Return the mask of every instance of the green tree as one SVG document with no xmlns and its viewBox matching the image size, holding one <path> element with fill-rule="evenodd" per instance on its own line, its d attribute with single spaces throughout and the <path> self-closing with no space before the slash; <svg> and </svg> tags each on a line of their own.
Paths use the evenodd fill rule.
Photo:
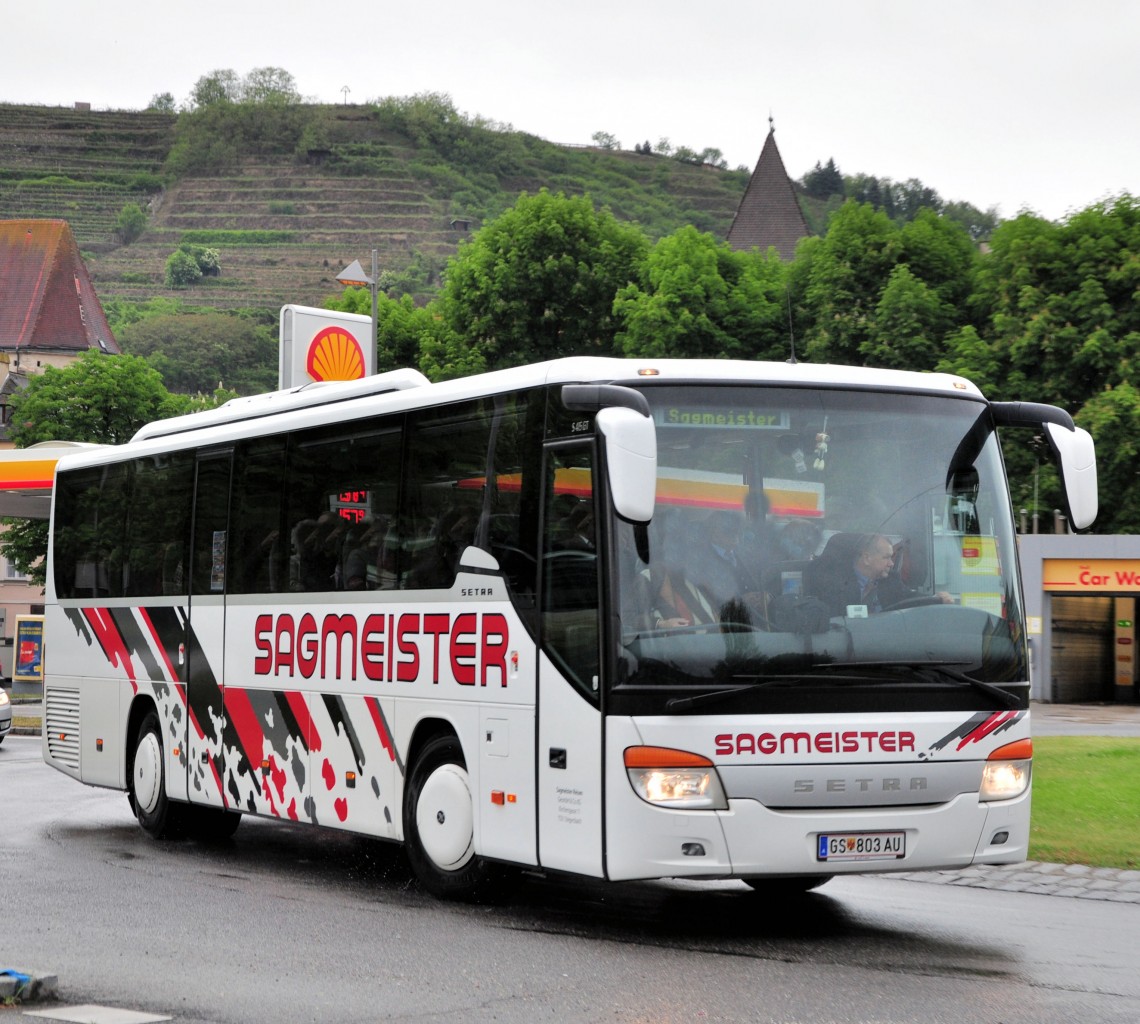
<svg viewBox="0 0 1140 1024">
<path fill-rule="evenodd" d="M 196 283 L 202 278 L 202 271 L 196 259 L 188 252 L 178 249 L 168 257 L 165 267 L 165 282 L 168 287 L 186 287 Z"/>
<path fill-rule="evenodd" d="M 169 92 L 164 92 L 153 95 L 146 109 L 149 111 L 172 114 L 176 113 L 176 103 L 173 94 Z"/>
<path fill-rule="evenodd" d="M 834 214 L 825 238 L 803 243 L 790 279 L 794 284 L 809 357 L 820 361 L 929 369 L 943 356 L 947 338 L 971 320 L 970 300 L 979 254 L 964 228 L 929 209 L 920 210 L 914 218 L 900 226 L 868 203 L 847 202 Z"/>
<path fill-rule="evenodd" d="M 932 367 L 940 355 L 935 338 L 939 337 L 943 308 L 936 294 L 903 263 L 894 267 L 874 311 L 865 340 L 859 346 L 862 364 L 899 369 L 925 370 Z"/>
<path fill-rule="evenodd" d="M 925 207 L 913 219 L 902 226 L 899 233 L 899 261 L 903 263 L 933 291 L 943 308 L 939 323 L 932 325 L 940 331 L 947 329 L 955 318 L 960 318 L 973 290 L 979 252 L 965 229 L 958 223 Z"/>
<path fill-rule="evenodd" d="M 189 101 L 190 109 L 204 108 L 226 103 L 236 103 L 241 99 L 242 85 L 240 77 L 232 69 L 219 69 L 199 78 L 192 89 Z"/>
<path fill-rule="evenodd" d="M 714 147 L 707 147 L 700 153 L 700 161 L 703 165 L 715 167 L 722 170 L 727 169 L 727 162 L 724 158 L 721 150 Z"/>
<path fill-rule="evenodd" d="M 124 443 L 145 423 L 187 411 L 191 403 L 185 398 L 168 394 L 157 372 L 142 359 L 131 356 L 105 356 L 91 349 L 64 370 L 48 366 L 42 374 L 32 377 L 27 387 L 10 396 L 9 434 L 18 449 L 51 439 L 114 444 Z M 44 584 L 48 529 L 46 520 L 5 520 L 9 527 L 0 538 L 0 551 L 21 571 L 27 573 L 34 583 Z"/>
<path fill-rule="evenodd" d="M 292 74 L 279 67 L 267 66 L 251 70 L 242 81 L 241 90 L 241 100 L 246 103 L 265 105 L 299 103 L 302 98 L 296 87 L 295 80 Z"/>
<path fill-rule="evenodd" d="M 1125 380 L 1135 384 L 1140 353 L 1140 305 L 1135 301 L 1140 285 L 1140 200 L 1124 194 L 1113 201 L 1096 204 L 1057 225 L 1027 212 L 1000 225 L 992 235 L 989 253 L 981 260 L 974 298 L 986 335 L 994 345 L 1004 369 L 1004 383 L 1012 395 L 1032 393 L 1037 400 L 1077 407 L 1106 387 Z"/>
<path fill-rule="evenodd" d="M 899 247 L 898 230 L 885 213 L 873 209 L 870 204 L 847 202 L 833 217 L 826 237 L 811 250 L 809 275 L 803 296 L 809 323 L 805 332 L 807 353 L 813 361 L 860 364 L 862 348 L 869 340 L 871 327 L 882 291 L 898 258 Z"/>
<path fill-rule="evenodd" d="M 984 211 L 963 200 L 945 203 L 941 211 L 942 215 L 963 227 L 976 243 L 988 239 L 1000 221 L 996 207 L 991 207 Z"/>
<path fill-rule="evenodd" d="M 107 356 L 90 349 L 66 368 L 46 367 L 43 373 L 32 377 L 27 387 L 10 396 L 9 435 L 18 449 L 49 440 L 65 440 L 113 444 L 124 444 L 145 423 L 183 413 L 187 408 L 187 398 L 171 394 L 164 386 L 160 375 L 141 358 L 129 355 Z"/>
<path fill-rule="evenodd" d="M 136 240 L 145 229 L 147 221 L 146 214 L 136 202 L 126 203 L 120 212 L 116 221 L 116 233 L 122 243 L 126 245 Z"/>
<path fill-rule="evenodd" d="M 116 336 L 123 351 L 143 358 L 160 373 L 166 389 L 179 394 L 210 394 L 222 384 L 239 394 L 248 395 L 275 390 L 278 377 L 278 340 L 271 328 L 245 317 L 212 311 L 152 316 L 122 328 Z"/>
<path fill-rule="evenodd" d="M 801 183 L 806 193 L 813 198 L 824 200 L 835 194 L 843 195 L 845 191 L 844 179 L 833 158 L 828 159 L 826 166 L 817 161 L 813 169 L 804 174 Z"/>
<path fill-rule="evenodd" d="M 1097 533 L 1140 533 L 1140 475 L 1136 472 L 1140 456 L 1140 390 L 1126 382 L 1101 391 L 1089 400 L 1075 417 L 1078 423 L 1092 434 L 1097 446 L 1097 471 L 1099 492 L 1103 496 L 1111 495 L 1111 501 L 1101 500 L 1096 526 Z"/>
<path fill-rule="evenodd" d="M 918 179 L 912 178 L 900 183 L 896 183 L 892 187 L 895 215 L 903 221 L 908 221 L 917 216 L 920 210 L 927 209 L 937 211 L 941 210 L 943 202 L 937 191 L 927 186 Z"/>
<path fill-rule="evenodd" d="M 947 336 L 944 354 L 934 367 L 938 372 L 953 374 L 964 377 L 974 383 L 987 395 L 996 398 L 1000 392 L 999 383 L 1001 379 L 1002 367 L 995 347 L 984 340 L 973 325 L 967 325 Z"/>
<path fill-rule="evenodd" d="M 607 210 L 597 211 L 588 197 L 569 198 L 542 190 L 536 195 L 522 195 L 514 207 L 480 230 L 449 264 L 439 302 L 444 323 L 461 345 L 477 349 L 489 368 L 517 365 L 571 354 L 612 354 L 616 324 L 612 310 L 618 290 L 631 280 L 648 247 L 639 229 L 619 223 Z"/>
<path fill-rule="evenodd" d="M 433 322 L 431 331 L 421 339 L 419 369 L 432 381 L 441 381 L 481 373 L 488 369 L 486 357 L 478 347 L 473 347 L 457 334 L 441 318 Z"/>
<path fill-rule="evenodd" d="M 637 281 L 619 290 L 614 309 L 621 327 L 616 337 L 617 351 L 628 356 L 666 357 L 767 358 L 783 350 L 785 332 L 783 306 L 783 267 L 778 258 L 736 251 L 711 236 L 688 226 L 657 242 L 644 261 Z"/>
</svg>

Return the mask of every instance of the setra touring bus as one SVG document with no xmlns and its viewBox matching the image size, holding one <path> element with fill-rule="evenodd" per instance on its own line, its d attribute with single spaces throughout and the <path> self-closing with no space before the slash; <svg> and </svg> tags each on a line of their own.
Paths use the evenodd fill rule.
<svg viewBox="0 0 1140 1024">
<path fill-rule="evenodd" d="M 1029 662 L 1014 526 L 996 428 L 1028 427 L 1047 437 L 1059 461 L 1071 524 L 1081 530 L 1096 517 L 1096 477 L 1092 439 L 1055 406 L 990 402 L 960 377 L 803 364 L 572 358 L 437 384 L 410 370 L 233 401 L 216 410 L 150 424 L 125 445 L 67 453 L 56 464 L 46 598 L 45 761 L 84 783 L 126 791 L 140 826 L 152 836 L 228 837 L 246 813 L 400 840 L 423 887 L 441 897 L 472 897 L 512 866 L 608 879 L 740 879 L 754 887 L 812 888 L 838 874 L 1017 862 L 1028 853 L 1031 763 Z"/>
</svg>

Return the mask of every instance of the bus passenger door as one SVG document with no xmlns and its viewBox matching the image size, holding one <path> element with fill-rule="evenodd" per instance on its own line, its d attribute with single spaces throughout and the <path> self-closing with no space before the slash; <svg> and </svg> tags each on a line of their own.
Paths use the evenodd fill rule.
<svg viewBox="0 0 1140 1024">
<path fill-rule="evenodd" d="M 602 743 L 598 550 L 594 511 L 594 444 L 577 442 L 548 446 L 546 456 L 540 578 L 540 651 L 538 681 L 539 865 L 599 877 L 603 876 L 602 801 Z"/>
<path fill-rule="evenodd" d="M 201 454 L 197 460 L 190 562 L 191 567 L 189 619 L 186 632 L 188 722 L 186 740 L 189 801 L 217 806 L 234 806 L 234 795 L 224 783 L 224 739 L 226 723 L 223 674 L 228 515 L 232 452 Z"/>
</svg>

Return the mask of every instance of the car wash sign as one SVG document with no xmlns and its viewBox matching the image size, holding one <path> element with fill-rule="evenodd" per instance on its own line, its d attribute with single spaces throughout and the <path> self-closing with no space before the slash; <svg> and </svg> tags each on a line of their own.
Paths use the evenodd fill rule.
<svg viewBox="0 0 1140 1024">
<path fill-rule="evenodd" d="M 293 388 L 315 381 L 333 381 L 352 380 L 375 373 L 376 346 L 370 317 L 361 315 L 290 304 L 282 307 L 280 318 L 279 385 L 281 389 Z"/>
<path fill-rule="evenodd" d="M 1088 593 L 1140 593 L 1140 560 L 1126 559 L 1045 559 L 1043 565 L 1043 590 L 1053 592 Z"/>
</svg>

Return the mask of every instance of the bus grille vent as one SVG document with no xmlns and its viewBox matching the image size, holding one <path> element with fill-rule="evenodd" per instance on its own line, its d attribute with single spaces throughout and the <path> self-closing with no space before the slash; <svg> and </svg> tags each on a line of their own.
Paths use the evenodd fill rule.
<svg viewBox="0 0 1140 1024">
<path fill-rule="evenodd" d="M 53 760 L 75 771 L 80 768 L 80 736 L 79 732 L 80 712 L 80 695 L 78 690 L 48 686 L 45 695 L 45 720 L 44 725 L 47 735 L 47 746 Z"/>
</svg>

